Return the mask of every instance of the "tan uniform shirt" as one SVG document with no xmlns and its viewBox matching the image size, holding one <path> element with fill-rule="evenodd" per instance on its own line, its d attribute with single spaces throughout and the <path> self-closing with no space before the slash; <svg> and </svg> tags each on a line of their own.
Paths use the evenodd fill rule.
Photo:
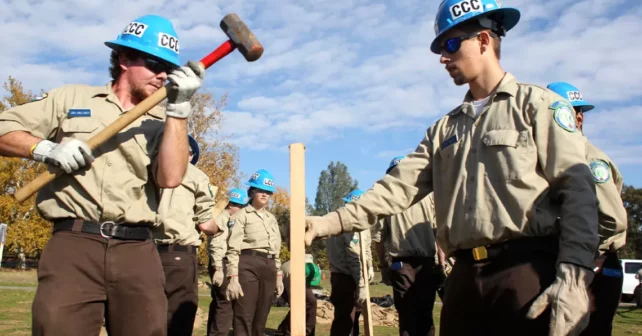
<svg viewBox="0 0 642 336">
<path fill-rule="evenodd" d="M 188 164 L 186 173 L 180 185 L 175 188 L 161 189 L 157 220 L 159 225 L 154 228 L 154 238 L 157 245 L 170 244 L 201 246 L 200 233 L 195 226 L 209 221 L 212 217 L 212 210 L 214 206 L 214 198 L 219 188 L 210 185 L 209 177 L 203 172 L 191 164 Z"/>
<path fill-rule="evenodd" d="M 360 254 L 361 256 L 359 242 L 363 239 L 362 243 L 366 245 L 366 251 L 371 250 L 371 234 L 368 229 L 360 232 L 350 232 L 328 238 L 327 243 L 327 251 L 331 272 L 336 273 L 340 273 L 352 276 L 356 283 L 361 287 L 366 283 L 362 276 Z M 371 253 L 368 259 L 368 252 L 366 255 L 367 263 L 367 267 L 372 265 Z"/>
<path fill-rule="evenodd" d="M 427 257 L 431 258 L 436 255 L 435 236 L 434 238 L 433 228 L 435 224 L 435 216 L 433 195 L 432 193 L 403 212 L 380 220 L 373 228 L 373 236 L 380 235 L 385 244 L 387 252 L 390 257 Z"/>
<path fill-rule="evenodd" d="M 349 203 L 337 211 L 344 231 L 362 230 L 374 224 L 383 217 L 400 213 L 433 191 L 438 225 L 437 242 L 449 256 L 458 249 L 467 249 L 526 236 L 561 235 L 558 261 L 572 263 L 590 268 L 598 246 L 597 204 L 593 177 L 587 165 L 583 135 L 576 128 L 571 105 L 549 89 L 533 85 L 518 83 L 512 75 L 507 73 L 477 118 L 471 102 L 472 98 L 468 92 L 464 103 L 443 117 L 427 130 L 425 137 L 416 150 L 403 160 L 358 200 Z"/>
<path fill-rule="evenodd" d="M 229 224 L 230 215 L 226 209 L 217 216 L 216 221 L 217 225 L 221 231 L 219 235 L 215 237 L 208 236 L 208 254 L 213 267 L 217 270 L 223 268 L 223 259 L 227 251 L 227 242 L 229 235 L 228 222 Z"/>
<path fill-rule="evenodd" d="M 228 226 L 230 230 L 228 241 L 228 249 L 226 254 L 227 260 L 227 275 L 238 275 L 238 267 L 239 257 L 242 250 L 249 249 L 275 255 L 276 268 L 279 272 L 281 268 L 281 263 L 279 257 L 281 245 L 281 236 L 277 221 L 275 216 L 266 210 L 259 212 L 251 205 L 249 204 L 236 212 L 230 219 Z"/>
<path fill-rule="evenodd" d="M 627 214 L 621 198 L 621 193 L 623 182 L 623 178 L 616 166 L 604 152 L 586 140 L 587 160 L 591 169 L 596 185 L 596 193 L 599 204 L 598 211 L 598 216 L 600 243 L 599 251 L 603 253 L 609 250 L 614 252 L 624 246 L 626 242 L 627 218 Z"/>
<path fill-rule="evenodd" d="M 37 195 L 37 207 L 43 217 L 51 220 L 59 218 L 80 218 L 96 222 L 108 221 L 154 225 L 157 208 L 156 190 L 150 167 L 155 159 L 163 128 L 165 115 L 163 108 L 156 107 L 92 152 L 95 160 L 90 168 L 61 176 L 45 186 Z M 85 142 L 125 113 L 109 84 L 104 86 L 68 85 L 52 90 L 43 99 L 14 107 L 0 114 L 0 136 L 15 131 L 25 131 L 34 136 L 60 143 L 67 138 L 75 138 Z"/>
</svg>

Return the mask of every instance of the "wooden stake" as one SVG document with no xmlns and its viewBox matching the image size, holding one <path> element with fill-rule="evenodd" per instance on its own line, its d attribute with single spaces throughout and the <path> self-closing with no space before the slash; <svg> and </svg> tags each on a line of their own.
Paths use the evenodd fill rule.
<svg viewBox="0 0 642 336">
<path fill-rule="evenodd" d="M 374 335 L 373 331 L 372 318 L 372 312 L 370 302 L 367 259 L 366 248 L 370 248 L 370 246 L 366 247 L 363 243 L 363 235 L 359 232 L 360 257 L 362 274 L 364 280 L 365 286 L 366 301 L 362 304 L 362 315 L 364 319 L 364 333 L 366 336 L 370 336 Z"/>
<path fill-rule="evenodd" d="M 289 145 L 290 155 L 290 224 L 289 230 L 290 248 L 290 321 L 290 332 L 292 336 L 305 336 L 305 326 L 306 322 L 305 317 L 306 308 L 305 295 L 306 288 L 305 283 L 305 247 L 304 243 L 305 229 L 305 151 L 304 144 L 300 143 L 294 143 Z"/>
</svg>

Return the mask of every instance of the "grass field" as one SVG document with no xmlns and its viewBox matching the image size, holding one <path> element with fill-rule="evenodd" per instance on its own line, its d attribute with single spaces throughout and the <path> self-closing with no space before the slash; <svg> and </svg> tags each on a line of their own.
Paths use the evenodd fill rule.
<svg viewBox="0 0 642 336">
<path fill-rule="evenodd" d="M 36 271 L 29 271 L 21 272 L 9 270 L 0 270 L 0 286 L 5 286 L 0 291 L 0 335 L 6 336 L 31 335 L 31 304 L 36 291 L 24 289 L 37 286 Z M 614 336 L 642 335 L 642 309 L 636 309 L 632 307 L 619 308 L 616 316 L 613 331 Z M 201 288 L 201 294 L 206 295 L 200 297 L 199 304 L 202 322 L 195 331 L 193 335 L 205 335 L 205 326 L 208 308 L 210 301 L 208 288 Z M 268 319 L 266 332 L 271 335 L 287 313 L 288 308 L 273 307 Z M 375 297 L 392 293 L 390 287 L 379 285 L 370 286 L 371 295 Z M 375 335 L 398 335 L 397 328 L 375 327 Z M 317 335 L 324 336 L 329 335 L 330 324 L 317 324 Z M 435 305 L 434 315 L 436 324 L 438 325 L 440 309 L 441 305 Z M 330 289 L 329 279 L 322 280 L 321 287 Z M 209 281 L 206 275 L 202 275 L 201 279 L 204 283 Z M 6 289 L 7 286 L 21 288 Z"/>
</svg>

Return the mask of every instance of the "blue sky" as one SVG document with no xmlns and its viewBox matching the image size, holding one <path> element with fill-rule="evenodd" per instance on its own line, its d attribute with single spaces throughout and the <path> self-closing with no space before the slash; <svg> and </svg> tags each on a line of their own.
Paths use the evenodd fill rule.
<svg viewBox="0 0 642 336">
<path fill-rule="evenodd" d="M 423 137 L 424 131 L 437 119 L 461 103 L 467 87 L 456 87 L 434 54 L 427 48 L 434 37 L 433 24 L 438 1 L 413 0 L 395 1 L 334 0 L 319 1 L 195 0 L 154 1 L 150 0 L 128 1 L 45 0 L 0 2 L 0 13 L 4 34 L 3 51 L 0 55 L 0 78 L 17 77 L 27 88 L 37 91 L 71 83 L 103 85 L 108 79 L 108 49 L 102 42 L 112 39 L 134 18 L 147 14 L 160 14 L 173 20 L 180 39 L 182 61 L 201 58 L 227 39 L 218 26 L 224 14 L 235 12 L 245 21 L 265 47 L 264 57 L 253 63 L 246 63 L 240 54 L 232 54 L 209 69 L 203 89 L 217 96 L 228 93 L 228 100 L 222 130 L 240 149 L 240 170 L 248 176 L 261 167 L 274 174 L 277 185 L 289 187 L 288 143 L 300 142 L 306 143 L 306 193 L 313 203 L 319 173 L 333 160 L 346 163 L 362 189 L 367 189 L 383 175 L 391 158 L 411 152 Z M 520 23 L 509 32 L 502 45 L 502 66 L 522 81 L 544 86 L 551 81 L 569 81 L 580 88 L 585 98 L 597 106 L 586 115 L 585 135 L 618 164 L 626 183 L 642 188 L 642 89 L 642 43 L 636 42 L 642 27 L 642 2 L 638 0 L 546 0 L 503 0 L 502 5 L 517 7 L 523 13 Z"/>
</svg>

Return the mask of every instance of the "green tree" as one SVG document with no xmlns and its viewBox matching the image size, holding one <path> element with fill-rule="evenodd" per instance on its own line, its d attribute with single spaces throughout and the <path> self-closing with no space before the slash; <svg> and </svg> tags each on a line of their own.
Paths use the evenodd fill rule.
<svg viewBox="0 0 642 336">
<path fill-rule="evenodd" d="M 340 162 L 336 162 L 332 161 L 325 170 L 321 172 L 319 177 L 314 207 L 307 205 L 306 208 L 308 212 L 314 215 L 320 216 L 324 215 L 341 207 L 345 202 L 341 199 L 353 190 L 358 188 L 358 181 L 352 179 L 347 166 Z M 327 255 L 326 244 L 326 240 L 317 240 L 312 243 L 309 250 L 320 268 L 325 269 L 329 269 L 329 261 Z"/>
<path fill-rule="evenodd" d="M 624 185 L 622 192 L 622 199 L 628 215 L 628 222 L 626 244 L 619 252 L 620 258 L 642 259 L 642 189 Z"/>
<path fill-rule="evenodd" d="M 358 181 L 352 179 L 346 165 L 340 162 L 331 162 L 326 169 L 321 172 L 317 188 L 314 210 L 315 214 L 319 216 L 324 215 L 341 207 L 344 203 L 342 199 L 344 197 L 353 190 L 358 188 Z"/>
</svg>

